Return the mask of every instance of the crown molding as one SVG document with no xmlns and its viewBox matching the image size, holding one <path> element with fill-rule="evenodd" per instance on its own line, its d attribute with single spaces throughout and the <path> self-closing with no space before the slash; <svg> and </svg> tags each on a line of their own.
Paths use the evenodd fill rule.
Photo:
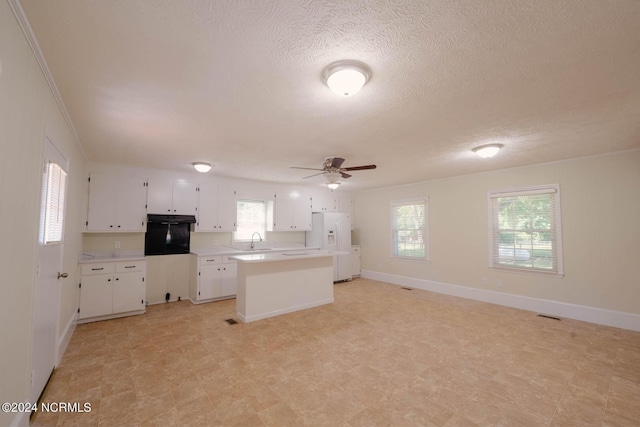
<svg viewBox="0 0 640 427">
<path fill-rule="evenodd" d="M 20 26 L 40 68 L 59 108 L 85 161 L 88 160 L 85 149 L 82 144 L 63 100 L 59 92 L 49 68 L 26 16 L 19 0 L 7 0 L 17 21 Z"/>
</svg>

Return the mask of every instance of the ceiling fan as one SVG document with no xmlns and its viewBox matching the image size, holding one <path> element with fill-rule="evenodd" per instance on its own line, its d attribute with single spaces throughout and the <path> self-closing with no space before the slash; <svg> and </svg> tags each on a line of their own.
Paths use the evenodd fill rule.
<svg viewBox="0 0 640 427">
<path fill-rule="evenodd" d="M 341 167 L 345 160 L 344 158 L 336 157 L 327 157 L 325 160 L 321 169 L 316 168 L 296 167 L 290 167 L 295 169 L 314 170 L 321 172 L 304 177 L 304 179 L 319 175 L 328 174 L 337 178 L 339 176 L 345 179 L 351 177 L 352 175 L 345 172 L 361 170 L 376 169 L 376 164 L 348 167 Z"/>
</svg>

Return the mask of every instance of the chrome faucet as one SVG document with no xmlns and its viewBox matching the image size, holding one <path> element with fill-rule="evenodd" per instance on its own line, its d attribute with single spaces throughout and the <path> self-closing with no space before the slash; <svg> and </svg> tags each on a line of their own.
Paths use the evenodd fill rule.
<svg viewBox="0 0 640 427">
<path fill-rule="evenodd" d="M 254 239 L 254 235 L 257 234 L 261 241 L 263 240 L 259 232 L 254 232 L 251 237 L 251 243 L 250 248 L 253 249 L 255 248 Z"/>
</svg>

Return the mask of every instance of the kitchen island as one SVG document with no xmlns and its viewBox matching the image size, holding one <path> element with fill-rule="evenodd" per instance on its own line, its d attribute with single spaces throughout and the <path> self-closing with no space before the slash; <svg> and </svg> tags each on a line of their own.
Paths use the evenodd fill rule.
<svg viewBox="0 0 640 427">
<path fill-rule="evenodd" d="M 238 318 L 245 323 L 326 304 L 333 303 L 333 252 L 317 250 L 303 250 L 287 252 L 250 254 L 230 256 L 228 257 L 238 262 L 238 283 L 236 301 Z"/>
</svg>

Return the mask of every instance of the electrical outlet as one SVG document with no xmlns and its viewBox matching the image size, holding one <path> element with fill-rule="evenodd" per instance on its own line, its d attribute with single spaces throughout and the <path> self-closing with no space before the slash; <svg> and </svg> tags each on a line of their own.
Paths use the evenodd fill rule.
<svg viewBox="0 0 640 427">
<path fill-rule="evenodd" d="M 486 277 L 484 277 L 483 276 L 482 281 L 483 286 L 487 286 L 488 282 Z"/>
<path fill-rule="evenodd" d="M 115 249 L 120 249 L 120 241 L 115 241 Z"/>
<path fill-rule="evenodd" d="M 503 288 L 503 282 L 500 278 L 498 281 L 497 279 L 496 286 L 499 288 Z"/>
</svg>

